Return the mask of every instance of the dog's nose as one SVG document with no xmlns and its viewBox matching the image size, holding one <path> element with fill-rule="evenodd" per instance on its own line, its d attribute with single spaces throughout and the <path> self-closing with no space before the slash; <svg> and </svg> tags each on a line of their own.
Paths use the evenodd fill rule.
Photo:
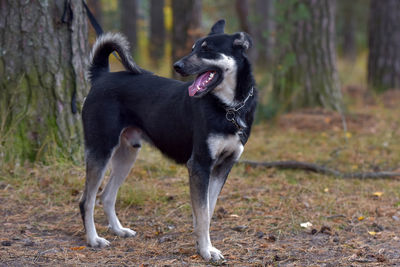
<svg viewBox="0 0 400 267">
<path fill-rule="evenodd" d="M 173 66 L 176 72 L 181 73 L 183 72 L 184 64 L 182 61 L 177 61 Z"/>
</svg>

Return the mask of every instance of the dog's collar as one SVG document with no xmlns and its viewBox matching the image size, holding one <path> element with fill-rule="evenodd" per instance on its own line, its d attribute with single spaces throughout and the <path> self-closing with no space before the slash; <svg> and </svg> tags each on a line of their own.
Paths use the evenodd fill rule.
<svg viewBox="0 0 400 267">
<path fill-rule="evenodd" d="M 229 107 L 225 108 L 226 112 L 226 118 L 229 122 L 233 123 L 239 132 L 239 135 L 241 135 L 241 139 L 246 136 L 243 130 L 247 126 L 243 125 L 243 122 L 239 122 L 237 114 L 246 104 L 249 99 L 254 95 L 254 87 L 252 86 L 247 96 L 244 100 L 233 107 Z M 242 144 L 245 140 L 241 140 Z"/>
</svg>

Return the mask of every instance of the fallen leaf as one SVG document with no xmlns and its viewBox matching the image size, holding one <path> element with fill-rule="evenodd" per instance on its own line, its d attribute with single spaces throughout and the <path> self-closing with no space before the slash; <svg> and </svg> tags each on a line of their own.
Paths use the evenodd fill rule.
<svg viewBox="0 0 400 267">
<path fill-rule="evenodd" d="M 365 217 L 363 216 L 359 216 L 358 219 L 358 221 L 361 221 L 365 219 Z"/>
<path fill-rule="evenodd" d="M 369 234 L 373 236 L 377 235 L 376 234 L 376 232 L 372 231 L 368 231 Z"/>
<path fill-rule="evenodd" d="M 75 251 L 80 250 L 82 250 L 86 248 L 85 246 L 81 246 L 77 247 L 71 247 L 70 249 Z"/>
<path fill-rule="evenodd" d="M 230 217 L 239 218 L 239 215 L 235 214 L 231 214 Z"/>
</svg>

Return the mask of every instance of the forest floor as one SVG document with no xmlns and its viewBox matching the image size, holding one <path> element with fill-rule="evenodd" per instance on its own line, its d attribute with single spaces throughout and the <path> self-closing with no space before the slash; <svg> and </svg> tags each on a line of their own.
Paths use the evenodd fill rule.
<svg viewBox="0 0 400 267">
<path fill-rule="evenodd" d="M 111 247 L 100 249 L 87 247 L 78 206 L 78 202 L 84 183 L 84 164 L 58 163 L 47 165 L 4 165 L 0 170 L 0 266 L 199 266 L 208 265 L 195 253 L 187 173 L 186 169 L 166 159 L 149 146 L 145 146 L 118 197 L 117 210 L 122 223 L 138 232 L 135 238 L 121 238 L 113 236 L 107 229 L 106 220 L 100 202 L 96 209 L 95 217 L 99 234 L 111 241 Z M 212 222 L 211 235 L 214 246 L 222 251 L 227 261 L 217 264 L 240 266 L 387 266 L 400 265 L 400 178 L 384 179 L 345 179 L 301 171 L 254 168 L 238 163 L 234 168 L 220 196 Z M 347 112 L 348 132 L 343 133 L 340 116 L 336 113 L 313 109 L 282 115 L 276 120 L 256 125 L 241 159 L 262 161 L 293 160 L 313 162 L 344 171 L 374 171 L 385 170 L 400 171 L 400 92 L 391 91 L 380 97 L 367 96 L 362 88 L 348 87 L 345 93 L 354 97 Z M 313 225 L 304 229 L 300 224 L 309 222 Z"/>
</svg>

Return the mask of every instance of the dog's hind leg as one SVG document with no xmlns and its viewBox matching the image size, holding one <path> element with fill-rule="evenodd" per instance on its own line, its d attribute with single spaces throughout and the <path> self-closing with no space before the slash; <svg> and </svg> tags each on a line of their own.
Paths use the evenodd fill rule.
<svg viewBox="0 0 400 267">
<path fill-rule="evenodd" d="M 104 247 L 110 244 L 107 240 L 98 236 L 95 226 L 94 219 L 94 211 L 96 196 L 99 188 L 103 179 L 106 168 L 107 167 L 108 159 L 100 160 L 92 158 L 88 153 L 86 160 L 86 177 L 85 188 L 79 204 L 82 217 L 85 226 L 87 243 L 93 247 Z"/>
<path fill-rule="evenodd" d="M 112 156 L 111 161 L 111 174 L 110 179 L 103 192 L 101 197 L 105 213 L 108 219 L 110 229 L 117 235 L 123 237 L 128 237 L 135 236 L 136 232 L 128 228 L 123 228 L 116 214 L 115 205 L 118 190 L 121 185 L 130 171 L 135 161 L 141 146 L 140 134 L 140 130 L 133 128 L 126 128 L 121 135 L 119 145 Z"/>
</svg>

